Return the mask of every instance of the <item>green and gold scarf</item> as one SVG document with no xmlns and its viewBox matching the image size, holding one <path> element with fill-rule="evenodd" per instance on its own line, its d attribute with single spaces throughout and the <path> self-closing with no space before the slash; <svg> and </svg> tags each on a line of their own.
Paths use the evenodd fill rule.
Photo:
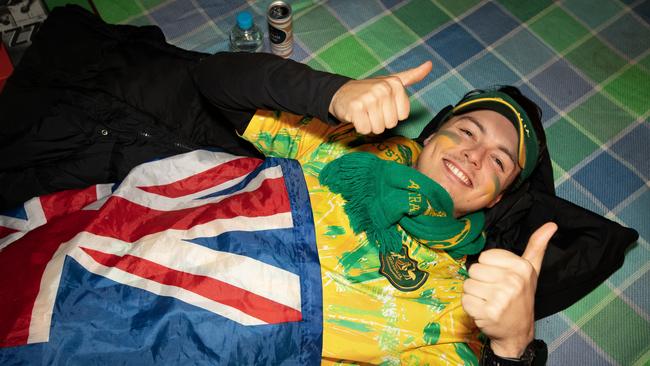
<svg viewBox="0 0 650 366">
<path fill-rule="evenodd" d="M 473 213 L 457 219 L 453 215 L 453 202 L 447 191 L 434 181 L 413 168 L 395 162 L 383 160 L 369 153 L 363 152 L 353 152 L 345 155 L 331 162 L 324 167 L 319 177 L 321 184 L 329 187 L 332 192 L 341 194 L 346 201 L 345 210 L 355 233 L 366 232 L 369 242 L 377 245 L 381 253 L 401 251 L 402 245 L 401 235 L 397 228 L 397 224 L 408 234 L 421 243 L 430 247 L 447 251 L 453 258 L 458 259 L 465 255 L 478 253 L 484 246 L 485 238 L 482 232 L 484 224 L 484 216 L 482 212 Z"/>
</svg>

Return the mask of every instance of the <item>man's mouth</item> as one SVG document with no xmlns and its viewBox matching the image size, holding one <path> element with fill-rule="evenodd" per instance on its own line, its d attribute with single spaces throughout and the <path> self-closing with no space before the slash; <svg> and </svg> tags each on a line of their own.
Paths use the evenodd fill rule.
<svg viewBox="0 0 650 366">
<path fill-rule="evenodd" d="M 469 187 L 472 187 L 473 185 L 471 181 L 464 172 L 451 162 L 445 159 L 443 159 L 443 161 L 445 165 L 452 174 L 462 183 Z"/>
</svg>

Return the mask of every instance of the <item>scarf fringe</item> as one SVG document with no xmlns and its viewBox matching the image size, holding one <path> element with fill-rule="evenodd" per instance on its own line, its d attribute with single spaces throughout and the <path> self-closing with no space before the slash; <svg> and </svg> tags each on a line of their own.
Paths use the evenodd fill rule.
<svg viewBox="0 0 650 366">
<path fill-rule="evenodd" d="M 379 160 L 375 163 L 368 164 L 369 157 L 364 154 L 348 154 L 327 164 L 321 172 L 319 178 L 322 184 L 327 185 L 332 192 L 340 193 L 346 201 L 344 208 L 350 221 L 350 225 L 356 234 L 365 232 L 370 243 L 374 243 L 378 248 L 380 253 L 397 252 L 401 251 L 401 236 L 394 225 L 387 227 L 378 227 L 377 222 L 373 218 L 372 213 L 382 212 L 379 210 L 369 209 L 377 204 L 378 197 L 373 196 L 379 191 L 377 186 L 379 182 L 376 178 L 377 174 L 382 174 L 378 170 L 382 169 L 382 165 Z"/>
</svg>

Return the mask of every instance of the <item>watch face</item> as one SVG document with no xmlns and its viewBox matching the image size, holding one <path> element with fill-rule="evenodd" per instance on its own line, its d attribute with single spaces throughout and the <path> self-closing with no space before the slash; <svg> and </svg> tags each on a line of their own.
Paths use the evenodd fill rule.
<svg viewBox="0 0 650 366">
<path fill-rule="evenodd" d="M 527 347 L 520 359 L 528 362 L 528 364 L 532 363 L 532 362 L 535 358 L 535 349 L 533 343 L 531 342 Z"/>
<path fill-rule="evenodd" d="M 484 345 L 481 357 L 482 360 L 480 364 L 484 366 L 525 366 L 532 365 L 536 357 L 536 349 L 538 348 L 535 340 L 529 344 L 520 358 L 505 358 L 494 354 L 488 342 Z M 546 344 L 540 341 L 545 349 Z"/>
</svg>

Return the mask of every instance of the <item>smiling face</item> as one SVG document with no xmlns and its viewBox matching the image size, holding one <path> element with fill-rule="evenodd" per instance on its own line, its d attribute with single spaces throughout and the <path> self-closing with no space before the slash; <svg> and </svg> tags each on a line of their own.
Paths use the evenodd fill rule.
<svg viewBox="0 0 650 366">
<path fill-rule="evenodd" d="M 417 170 L 431 178 L 448 191 L 454 203 L 454 216 L 459 217 L 487 207 L 491 207 L 499 201 L 504 191 L 515 179 L 521 170 L 517 164 L 517 150 L 518 142 L 517 131 L 511 122 L 499 113 L 489 110 L 477 110 L 453 117 L 443 124 L 440 129 L 425 140 L 423 150 L 417 161 Z"/>
</svg>

